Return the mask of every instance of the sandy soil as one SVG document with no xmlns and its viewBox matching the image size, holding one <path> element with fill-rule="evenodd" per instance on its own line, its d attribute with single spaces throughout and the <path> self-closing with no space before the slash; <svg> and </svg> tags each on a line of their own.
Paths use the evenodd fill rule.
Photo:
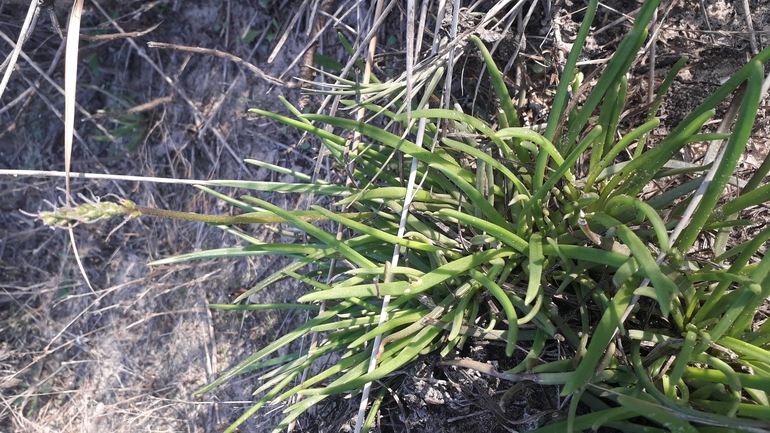
<svg viewBox="0 0 770 433">
<path fill-rule="evenodd" d="M 220 431 L 250 407 L 257 379 L 247 375 L 203 396 L 193 396 L 193 392 L 306 317 L 280 312 L 243 315 L 209 310 L 205 303 L 226 303 L 231 292 L 250 285 L 283 262 L 265 258 L 236 259 L 149 268 L 149 261 L 191 251 L 239 245 L 238 238 L 205 224 L 151 219 L 103 222 L 74 228 L 76 244 L 92 287 L 80 275 L 66 230 L 52 231 L 19 211 L 45 210 L 62 197 L 62 179 L 0 178 L 0 432 L 59 432 Z M 90 115 L 155 102 L 155 106 L 136 114 L 90 119 L 80 112 L 72 171 L 194 179 L 291 180 L 242 163 L 242 158 L 253 158 L 311 173 L 316 151 L 310 146 L 296 146 L 298 134 L 265 120 L 251 118 L 245 111 L 252 107 L 285 112 L 277 97 L 298 101 L 299 91 L 269 84 L 263 77 L 230 61 L 208 55 L 146 47 L 149 41 L 218 49 L 250 62 L 272 77 L 300 75 L 299 66 L 289 67 L 302 53 L 308 33 L 307 15 L 291 28 L 286 43 L 273 63 L 266 61 L 300 2 L 230 0 L 225 2 L 169 0 L 104 4 L 126 33 L 161 25 L 152 32 L 129 40 L 82 43 L 78 101 Z M 693 56 L 690 65 L 676 82 L 661 112 L 665 120 L 658 134 L 662 134 L 751 56 L 753 45 L 740 3 L 723 0 L 678 0 L 670 10 L 658 42 L 658 79 L 683 53 Z M 62 84 L 61 60 L 52 63 L 62 44 L 45 13 L 25 48 L 30 60 L 21 60 L 3 97 L 0 112 L 0 168 L 62 170 L 62 97 L 51 83 L 32 67 L 35 62 L 54 83 Z M 557 407 L 553 390 L 544 389 L 516 399 L 502 416 L 480 394 L 496 399 L 506 386 L 491 380 L 465 394 L 432 378 L 436 360 L 422 359 L 413 370 L 426 372 L 422 379 L 409 379 L 396 391 L 406 407 L 392 401 L 385 405 L 382 431 L 503 431 L 527 426 L 513 421 L 532 415 L 531 407 Z M 89 197 L 115 194 L 149 206 L 215 214 L 230 214 L 232 208 L 189 186 L 123 181 L 73 180 L 73 191 Z M 552 22 L 540 8 L 529 26 L 526 53 L 535 57 L 553 46 L 551 24 L 566 48 L 578 27 L 583 3 L 564 0 L 552 5 Z M 335 413 L 328 421 L 306 420 L 298 425 L 300 431 L 341 431 L 357 403 L 335 399 L 317 413 Z M 607 58 L 631 24 L 623 18 L 591 39 L 585 60 Z M 768 124 L 764 108 L 740 169 L 747 173 L 767 156 Z M 15 40 L 27 8 L 17 5 L 0 8 L 0 31 Z M 117 32 L 102 12 L 87 2 L 83 32 L 92 35 Z M 633 0 L 600 9 L 595 29 L 602 29 L 639 7 Z M 292 302 L 304 288 L 285 280 L 260 296 L 263 302 Z M 639 62 L 631 79 L 629 106 L 644 104 L 646 63 Z M 770 7 L 764 1 L 749 1 L 754 29 L 770 29 Z M 268 408 L 249 421 L 241 431 L 266 431 L 279 408 Z M 262 197 L 288 208 L 302 206 L 297 198 L 266 194 Z M 334 36 L 329 34 L 319 52 L 339 59 Z M 276 235 L 264 228 L 243 227 L 248 234 L 267 241 Z M 753 38 L 760 49 L 767 45 L 768 33 L 758 32 Z M 682 155 L 682 159 L 697 159 L 698 149 Z M 59 8 L 58 21 L 66 23 L 66 9 Z M 0 40 L 0 49 L 6 56 L 11 46 Z M 445 373 L 460 382 L 460 373 Z M 219 189 L 233 197 L 241 192 Z"/>
</svg>

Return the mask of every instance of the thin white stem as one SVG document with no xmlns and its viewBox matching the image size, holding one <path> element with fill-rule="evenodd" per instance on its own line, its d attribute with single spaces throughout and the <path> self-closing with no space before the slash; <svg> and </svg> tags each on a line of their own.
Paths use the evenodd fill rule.
<svg viewBox="0 0 770 433">
<path fill-rule="evenodd" d="M 70 179 L 92 179 L 113 180 L 132 181 L 158 183 L 196 185 L 215 185 L 215 183 L 203 180 L 163 178 L 155 177 L 135 176 L 89 173 L 69 172 Z M 0 176 L 25 177 L 42 177 L 46 178 L 53 177 L 67 177 L 67 173 L 63 171 L 33 170 L 20 170 L 0 169 Z"/>
<path fill-rule="evenodd" d="M 380 26 L 375 23 L 371 30 L 372 36 L 368 43 L 368 50 L 366 56 L 366 62 L 362 82 L 364 84 L 368 84 L 371 77 L 371 71 L 374 60 L 375 51 L 377 43 L 377 32 Z M 360 433 L 364 423 L 365 414 L 372 383 L 368 382 L 363 386 L 362 394 L 355 426 L 355 433 Z M 376 355 L 380 342 L 381 337 L 379 334 L 375 339 L 372 348 L 372 354 L 369 361 L 368 372 L 374 371 L 376 364 Z M 382 325 L 386 319 L 386 309 L 390 301 L 390 295 L 384 297 L 380 315 L 379 325 Z M 378 18 L 377 23 L 388 14 L 383 13 L 384 0 L 377 0 L 375 16 Z M 353 141 L 351 148 L 353 152 L 358 148 L 358 144 L 360 139 L 360 133 L 355 131 Z M 358 114 L 358 121 L 364 123 L 366 108 L 360 107 Z M 414 0 L 408 0 L 408 3 L 413 3 Z M 350 165 L 354 164 L 352 157 Z M 394 261 L 393 266 L 397 266 Z"/>
</svg>

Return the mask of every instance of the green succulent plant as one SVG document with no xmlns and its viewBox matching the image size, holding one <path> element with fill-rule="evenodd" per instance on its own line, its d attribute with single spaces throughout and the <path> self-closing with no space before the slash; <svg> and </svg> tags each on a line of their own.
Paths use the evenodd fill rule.
<svg viewBox="0 0 770 433">
<path fill-rule="evenodd" d="M 278 431 L 331 394 L 358 395 L 372 381 L 398 381 L 393 375 L 425 353 L 438 352 L 446 364 L 475 369 L 514 382 L 528 381 L 560 386 L 562 395 L 572 395 L 568 416 L 544 423 L 537 432 L 562 432 L 609 426 L 628 431 L 770 431 L 770 325 L 753 326 L 756 312 L 770 295 L 770 259 L 760 251 L 770 237 L 770 228 L 738 246 L 695 256 L 690 252 L 697 238 L 708 231 L 752 222 L 740 219 L 740 211 L 770 200 L 770 185 L 763 182 L 770 165 L 764 164 L 734 198 L 724 194 L 753 127 L 761 94 L 764 64 L 770 57 L 768 47 L 712 94 L 655 146 L 645 146 L 647 134 L 660 123 L 654 115 L 685 59 L 674 65 L 642 124 L 618 126 L 625 107 L 628 70 L 647 37 L 649 23 L 659 1 L 645 1 L 631 30 L 581 103 L 568 105 L 570 94 L 584 84 L 575 66 L 598 4 L 592 0 L 562 74 L 546 127 L 539 131 L 522 125 L 501 73 L 482 40 L 471 34 L 464 51 L 478 50 L 483 56 L 500 108 L 495 118 L 479 119 L 456 108 L 426 109 L 431 96 L 449 97 L 437 90 L 457 54 L 445 41 L 432 57 L 415 67 L 413 73 L 382 83 L 362 84 L 342 76 L 333 77 L 338 84 L 316 91 L 341 97 L 341 105 L 365 112 L 362 118 L 301 113 L 287 103 L 295 118 L 255 109 L 251 111 L 314 135 L 350 180 L 347 186 L 332 186 L 295 172 L 297 183 L 223 182 L 219 185 L 266 191 L 311 193 L 331 197 L 338 212 L 313 205 L 312 214 L 336 223 L 352 236 L 341 238 L 313 224 L 307 217 L 247 195 L 235 200 L 206 187 L 201 188 L 249 212 L 269 213 L 306 233 L 306 243 L 265 244 L 251 238 L 249 247 L 192 253 L 159 261 L 154 265 L 213 257 L 278 254 L 297 259 L 239 296 L 238 302 L 288 276 L 306 283 L 311 289 L 291 305 L 211 306 L 232 309 L 296 308 L 317 310 L 317 316 L 258 351 L 198 392 L 206 392 L 241 374 L 262 371 L 259 399 L 228 431 L 232 430 L 267 404 L 289 403 Z M 523 346 L 528 352 L 521 363 L 503 373 L 469 360 L 452 358 L 471 339 L 503 340 L 507 357 Z M 688 142 L 721 142 L 721 155 L 708 167 L 671 161 Z M 564 358 L 538 364 L 547 341 L 563 340 L 570 349 Z M 715 106 L 735 94 L 719 132 L 704 132 L 704 124 L 715 116 Z M 653 178 L 690 175 L 671 189 L 640 195 Z M 313 334 L 317 344 L 281 357 L 276 351 Z M 339 361 L 306 377 L 314 360 L 331 356 Z M 376 394 L 365 429 L 386 394 Z M 403 168 L 402 157 L 412 158 L 412 172 Z M 591 409 L 589 414 L 576 414 L 580 403 Z M 286 169 L 258 163 L 286 174 Z"/>
</svg>

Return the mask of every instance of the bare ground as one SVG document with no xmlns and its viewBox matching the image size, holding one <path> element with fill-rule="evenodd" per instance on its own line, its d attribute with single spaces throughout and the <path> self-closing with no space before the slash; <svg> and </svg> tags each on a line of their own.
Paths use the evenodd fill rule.
<svg viewBox="0 0 770 433">
<path fill-rule="evenodd" d="M 2 401 L 0 405 L 0 431 L 214 431 L 230 423 L 250 405 L 254 380 L 248 376 L 210 394 L 194 397 L 192 393 L 302 318 L 274 312 L 243 316 L 208 310 L 206 303 L 229 303 L 229 293 L 247 285 L 276 265 L 268 259 L 248 259 L 148 268 L 148 261 L 185 252 L 236 245 L 238 240 L 204 224 L 147 219 L 131 220 L 108 236 L 119 220 L 74 228 L 77 248 L 94 290 L 86 285 L 77 268 L 66 231 L 46 229 L 17 210 L 47 210 L 46 200 L 55 204 L 62 195 L 62 180 L 3 179 L 2 184 L 2 259 L 0 269 Z M 277 95 L 296 99 L 298 93 L 270 87 L 265 80 L 222 59 L 196 54 L 145 48 L 149 40 L 220 49 L 260 65 L 270 75 L 279 76 L 298 53 L 298 40 L 291 39 L 278 59 L 270 65 L 263 61 L 269 53 L 268 36 L 276 31 L 277 4 L 254 5 L 244 1 L 219 5 L 203 2 L 137 2 L 107 5 L 126 32 L 141 31 L 160 23 L 158 30 L 134 39 L 146 58 L 124 39 L 82 44 L 78 100 L 88 113 L 122 109 L 171 97 L 153 108 L 121 119 L 129 127 L 103 119 L 95 120 L 116 138 L 111 142 L 87 120 L 77 128 L 84 140 L 75 144 L 72 171 L 199 179 L 246 179 L 279 180 L 265 170 L 245 166 L 240 159 L 248 157 L 307 172 L 312 150 L 290 149 L 296 138 L 268 123 L 248 119 L 246 111 L 250 106 L 282 111 Z M 18 74 L 40 85 L 38 90 L 4 113 L 0 164 L 8 168 L 62 169 L 62 122 L 53 109 L 62 111 L 62 97 L 24 61 Z M 103 197 L 111 193 L 157 207 L 216 214 L 233 210 L 190 186 L 117 181 L 73 181 L 73 192 Z M 61 43 L 44 15 L 25 50 L 45 70 Z M 87 5 L 84 33 L 92 34 L 117 32 L 97 9 Z M 15 39 L 24 10 L 6 6 L 2 16 L 2 30 Z M 295 300 L 299 288 L 287 280 L 271 291 L 269 298 L 280 303 Z M 3 100 L 10 101 L 31 86 L 16 76 Z M 246 228 L 251 235 L 267 240 L 274 234 L 260 228 Z M 296 198 L 275 198 L 282 206 L 296 207 Z M 61 85 L 61 66 L 53 68 L 50 78 Z M 257 431 L 265 420 L 255 419 L 246 428 Z M 59 21 L 66 22 L 66 10 L 58 10 Z"/>
<path fill-rule="evenodd" d="M 208 394 L 193 397 L 193 392 L 304 318 L 280 312 L 242 315 L 206 309 L 206 302 L 226 303 L 231 291 L 249 285 L 281 263 L 263 257 L 149 268 L 147 262 L 181 253 L 240 244 L 235 237 L 203 224 L 147 219 L 105 222 L 74 228 L 76 246 L 93 288 L 80 275 L 66 230 L 49 230 L 18 210 L 34 212 L 61 198 L 62 179 L 0 178 L 0 432 L 220 431 L 250 407 L 257 379 L 246 375 Z M 124 109 L 149 102 L 157 104 L 135 115 L 119 115 L 120 123 L 103 118 L 82 121 L 77 128 L 83 141 L 75 141 L 73 171 L 197 179 L 279 180 L 272 172 L 241 164 L 248 157 L 311 173 L 316 150 L 297 145 L 297 134 L 262 119 L 250 119 L 245 110 L 252 107 L 285 112 L 276 96 L 298 101 L 298 91 L 270 85 L 263 77 L 224 59 L 202 54 L 147 48 L 148 40 L 217 49 L 251 62 L 272 77 L 300 75 L 298 66 L 286 71 L 306 43 L 307 17 L 300 19 L 273 63 L 266 61 L 297 7 L 298 2 L 226 1 L 110 2 L 104 5 L 126 32 L 141 31 L 161 23 L 157 29 L 129 43 L 126 39 L 82 43 L 78 100 L 87 113 Z M 545 407 L 558 413 L 563 408 L 554 389 L 530 390 L 513 399 L 502 414 L 493 408 L 507 386 L 486 378 L 467 379 L 460 372 L 441 369 L 428 357 L 415 365 L 416 376 L 406 379 L 382 412 L 381 431 L 505 431 L 533 426 L 520 422 Z M 721 0 L 680 0 L 671 9 L 658 46 L 660 75 L 682 54 L 692 55 L 691 66 L 678 78 L 661 113 L 669 128 L 752 55 L 752 43 L 740 3 Z M 0 167 L 62 170 L 62 99 L 58 91 L 31 66 L 34 61 L 54 83 L 62 84 L 61 64 L 51 64 L 62 44 L 44 15 L 24 49 L 32 61 L 21 60 L 2 101 L 0 112 Z M 190 186 L 141 182 L 74 180 L 73 192 L 102 197 L 112 193 L 149 206 L 224 215 L 233 210 Z M 553 45 L 552 33 L 538 34 L 553 23 L 564 45 L 570 43 L 582 15 L 580 2 L 563 1 L 552 6 L 553 22 L 537 17 L 525 52 L 534 60 Z M 300 431 L 343 431 L 356 403 L 336 399 L 318 410 L 319 420 L 300 422 Z M 747 173 L 767 156 L 768 124 L 764 107 L 740 169 Z M 591 39 L 586 59 L 607 58 L 630 24 L 623 20 Z M 15 41 L 25 13 L 24 6 L 4 6 L 0 12 L 0 30 Z M 105 16 L 87 2 L 85 34 L 116 33 Z M 263 295 L 264 302 L 292 302 L 304 288 L 286 280 Z M 597 30 L 639 7 L 635 1 L 612 4 L 616 11 L 600 9 Z M 749 1 L 754 29 L 768 29 L 770 7 L 762 1 Z M 267 431 L 279 408 L 269 408 L 243 426 L 242 431 Z M 629 89 L 633 104 L 643 104 L 645 63 L 639 64 Z M 292 209 L 302 205 L 297 197 L 265 196 L 275 203 Z M 320 52 L 339 59 L 339 50 L 330 34 Z M 248 233 L 265 241 L 276 235 L 266 229 L 247 227 Z M 543 93 L 548 74 L 535 77 L 531 94 Z M 480 359 L 495 359 L 500 350 L 480 348 Z M 767 45 L 768 33 L 753 36 L 760 49 Z M 693 147 L 681 158 L 694 160 L 702 151 Z M 736 230 L 736 236 L 751 236 L 752 227 Z M 66 9 L 58 9 L 59 22 L 66 22 Z M 7 55 L 11 46 L 2 41 L 0 48 Z M 114 136 L 107 139 L 97 124 Z M 767 207 L 756 210 L 766 219 Z M 527 115 L 537 122 L 535 109 Z M 220 189 L 235 197 L 240 192 Z"/>
</svg>

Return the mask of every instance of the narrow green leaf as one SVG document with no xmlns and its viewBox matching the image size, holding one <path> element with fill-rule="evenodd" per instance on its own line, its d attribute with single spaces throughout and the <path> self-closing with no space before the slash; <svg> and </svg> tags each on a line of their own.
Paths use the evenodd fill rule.
<svg viewBox="0 0 770 433">
<path fill-rule="evenodd" d="M 245 159 L 244 162 L 254 165 L 258 167 L 265 168 L 280 174 L 289 175 L 294 177 L 305 183 L 312 183 L 312 176 L 290 169 L 265 162 L 259 160 L 251 159 Z M 322 184 L 326 184 L 327 182 L 321 179 L 319 179 L 317 183 Z"/>
<path fill-rule="evenodd" d="M 617 204 L 625 204 L 634 206 L 644 214 L 652 225 L 658 240 L 659 249 L 664 252 L 668 250 L 669 246 L 669 239 L 667 229 L 660 215 L 648 204 L 636 198 L 630 197 L 623 195 L 613 197 L 610 201 L 607 202 L 607 208 L 612 208 L 614 202 L 620 202 Z"/>
<path fill-rule="evenodd" d="M 251 197 L 243 197 L 244 200 L 250 201 L 283 218 L 290 222 L 291 224 L 332 247 L 349 260 L 361 267 L 375 267 L 374 263 L 357 252 L 346 242 L 338 240 L 332 235 L 323 230 L 318 228 L 287 211 L 266 201 Z"/>
<path fill-rule="evenodd" d="M 512 357 L 517 342 L 518 328 L 517 322 L 518 316 L 512 303 L 507 294 L 493 281 L 488 278 L 483 274 L 475 269 L 471 269 L 470 274 L 472 278 L 482 284 L 497 299 L 504 311 L 508 320 L 508 330 L 506 340 L 506 357 Z"/>
<path fill-rule="evenodd" d="M 442 138 L 442 142 L 449 147 L 467 154 L 490 165 L 501 172 L 510 180 L 511 180 L 519 193 L 528 196 L 529 194 L 529 190 L 517 176 L 506 167 L 487 153 L 483 152 L 478 149 L 463 143 L 459 141 L 446 138 Z"/>
<path fill-rule="evenodd" d="M 477 47 L 484 58 L 490 77 L 492 83 L 499 101 L 507 120 L 508 125 L 516 127 L 520 126 L 518 115 L 516 111 L 504 80 L 491 55 L 482 41 L 475 34 L 468 37 Z"/>
<path fill-rule="evenodd" d="M 652 283 L 658 298 L 659 305 L 661 309 L 661 313 L 663 317 L 667 317 L 671 308 L 671 299 L 678 291 L 677 286 L 661 272 L 650 252 L 639 238 L 629 229 L 624 225 L 619 225 L 617 233 L 618 235 L 633 253 L 633 256 L 645 270 Z"/>
<path fill-rule="evenodd" d="M 312 206 L 319 214 L 323 215 L 332 220 L 365 234 L 370 235 L 391 244 L 397 244 L 412 249 L 423 251 L 432 252 L 444 251 L 446 249 L 433 245 L 401 238 L 395 235 L 390 234 L 370 226 L 344 217 L 327 210 L 319 206 Z"/>
<path fill-rule="evenodd" d="M 305 115 L 308 120 L 320 121 L 335 126 L 357 131 L 386 145 L 399 150 L 406 154 L 434 167 L 439 170 L 465 193 L 472 204 L 480 207 L 489 220 L 501 226 L 506 226 L 507 222 L 493 206 L 480 194 L 470 182 L 475 181 L 475 175 L 463 169 L 447 153 L 437 149 L 433 152 L 379 128 L 352 120 L 319 115 Z M 413 118 L 417 112 L 412 113 Z"/>
<path fill-rule="evenodd" d="M 659 125 L 660 120 L 656 119 L 652 119 L 630 132 L 624 135 L 603 157 L 598 165 L 592 169 L 586 181 L 585 191 L 591 191 L 596 180 L 601 180 L 603 172 L 622 151 L 637 139 L 655 128 Z"/>
<path fill-rule="evenodd" d="M 249 251 L 242 247 L 232 247 L 230 248 L 225 248 L 209 250 L 191 253 L 183 254 L 176 256 L 158 260 L 148 263 L 149 266 L 157 266 L 171 264 L 176 264 L 194 260 L 213 259 L 256 256 L 263 255 L 275 254 L 274 252 L 262 251 Z"/>
<path fill-rule="evenodd" d="M 542 249 L 542 236 L 538 233 L 534 233 L 529 240 L 529 278 L 528 287 L 525 299 L 525 304 L 529 305 L 537 296 L 542 295 L 542 287 L 541 282 L 544 260 Z"/>
<path fill-rule="evenodd" d="M 280 310 L 284 309 L 295 310 L 301 310 L 318 311 L 319 307 L 315 305 L 297 304 L 247 304 L 243 305 L 237 304 L 207 304 L 208 307 L 214 309 L 243 311 Z"/>
<path fill-rule="evenodd" d="M 697 209 L 690 222 L 682 232 L 676 242 L 677 248 L 681 251 L 688 251 L 713 211 L 718 201 L 724 193 L 725 188 L 734 172 L 737 163 L 745 148 L 753 127 L 761 97 L 761 91 L 763 79 L 763 70 L 762 65 L 758 60 L 754 60 L 747 65 L 748 83 L 743 102 L 740 108 L 733 132 L 726 146 L 723 158 Z"/>
<path fill-rule="evenodd" d="M 721 206 L 716 208 L 707 219 L 706 224 L 710 224 L 714 222 L 719 221 L 730 215 L 738 213 L 747 208 L 765 203 L 770 202 L 770 184 L 767 184 L 737 197 Z"/>
<path fill-rule="evenodd" d="M 570 119 L 568 135 L 566 145 L 561 147 L 569 149 L 584 128 L 588 120 L 599 103 L 613 85 L 617 85 L 621 77 L 625 75 L 647 35 L 646 21 L 650 19 L 652 11 L 657 7 L 659 0 L 653 0 L 644 3 L 634 22 L 634 30 L 623 39 L 609 63 L 574 119 Z"/>
<path fill-rule="evenodd" d="M 341 197 L 346 197 L 358 191 L 343 186 L 316 184 L 291 183 L 281 182 L 245 181 L 226 180 L 224 181 L 209 181 L 207 185 L 215 185 L 224 186 L 262 191 L 270 191 L 284 193 L 308 193 Z"/>
<path fill-rule="evenodd" d="M 290 126 L 293 126 L 301 130 L 309 132 L 323 139 L 330 140 L 330 141 L 339 145 L 345 145 L 346 139 L 304 122 L 286 117 L 278 114 L 263 110 L 257 109 L 251 109 L 248 111 L 268 117 Z"/>
<path fill-rule="evenodd" d="M 584 16 L 563 70 L 554 98 L 545 131 L 543 135 L 552 142 L 557 140 L 557 127 L 563 116 L 570 114 L 563 111 L 566 109 L 567 99 L 570 94 L 571 96 L 570 87 L 573 83 L 576 73 L 576 66 L 589 32 L 598 7 L 598 0 L 589 0 Z"/>
<path fill-rule="evenodd" d="M 406 347 L 396 356 L 386 361 L 370 373 L 367 373 L 356 378 L 337 385 L 333 384 L 323 389 L 317 389 L 307 390 L 300 393 L 310 395 L 329 395 L 359 388 L 365 384 L 379 379 L 400 368 L 412 360 L 439 334 L 443 331 L 441 328 L 427 326 L 410 339 Z M 391 348 L 387 347 L 386 351 Z"/>
<path fill-rule="evenodd" d="M 533 216 L 533 206 L 538 206 L 540 202 L 556 184 L 566 175 L 577 160 L 596 138 L 601 134 L 602 130 L 600 126 L 596 126 L 587 134 L 570 154 L 566 157 L 564 162 L 532 196 L 525 204 L 522 213 L 523 217 L 519 218 L 518 233 L 524 233 L 527 224 L 528 216 Z M 550 225 L 545 224 L 546 227 Z"/>
<path fill-rule="evenodd" d="M 672 401 L 667 397 L 653 384 L 642 363 L 640 352 L 640 341 L 634 340 L 631 347 L 631 361 L 635 372 L 642 386 L 651 395 L 661 404 L 687 418 L 691 422 L 738 429 L 742 431 L 757 433 L 764 433 L 770 429 L 770 422 L 732 417 L 695 410 L 677 401 Z M 700 380 L 710 382 L 727 383 L 727 377 L 721 372 L 716 370 L 697 367 L 687 367 L 684 376 L 685 380 Z M 736 376 L 743 386 L 758 389 L 768 389 L 769 384 L 767 378 L 748 374 L 736 373 Z"/>
<path fill-rule="evenodd" d="M 468 272 L 468 270 L 494 259 L 508 257 L 514 254 L 512 250 L 504 248 L 499 250 L 487 250 L 467 256 L 444 265 L 424 275 L 419 283 L 413 283 L 402 281 L 379 284 L 379 288 L 374 284 L 366 284 L 340 288 L 336 287 L 329 290 L 312 292 L 300 297 L 299 302 L 307 302 L 327 299 L 342 299 L 350 297 L 366 298 L 366 297 L 413 295 L 419 294 L 449 279 Z"/>
<path fill-rule="evenodd" d="M 464 113 L 460 111 L 443 109 L 424 109 L 422 110 L 416 110 L 412 112 L 412 119 L 427 118 L 448 119 L 468 125 L 474 128 L 483 134 L 495 143 L 495 145 L 502 149 L 508 149 L 505 143 L 489 125 L 477 118 Z M 396 116 L 394 119 L 398 121 L 404 121 L 406 118 L 405 112 Z"/>
<path fill-rule="evenodd" d="M 564 159 L 555 146 L 548 139 L 529 128 L 517 127 L 518 128 L 511 127 L 498 130 L 497 135 L 502 138 L 517 138 L 517 139 L 530 141 L 541 147 L 554 161 L 558 167 L 564 163 Z"/>
<path fill-rule="evenodd" d="M 688 138 L 700 130 L 703 124 L 716 113 L 712 110 L 701 110 L 698 116 L 691 115 L 684 121 L 656 147 L 646 152 L 623 167 L 622 171 L 603 189 L 602 196 L 625 194 L 629 196 L 637 196 L 639 192 L 656 174 L 660 168 L 676 154 L 686 143 Z M 623 185 L 616 189 L 617 184 L 622 181 Z"/>
<path fill-rule="evenodd" d="M 252 365 L 286 345 L 309 332 L 312 327 L 323 323 L 332 319 L 352 306 L 352 303 L 343 301 L 339 304 L 331 307 L 326 311 L 321 313 L 304 324 L 286 334 L 264 348 L 255 353 L 226 372 L 210 384 L 203 388 L 195 392 L 196 396 L 207 392 L 228 381 L 234 377 L 240 374 Z"/>
<path fill-rule="evenodd" d="M 681 419 L 670 411 L 656 404 L 640 399 L 623 395 L 617 395 L 617 400 L 623 407 L 632 411 L 650 420 L 667 428 L 672 432 L 691 433 L 698 433 L 698 430 L 689 423 L 689 421 Z"/>
<path fill-rule="evenodd" d="M 596 327 L 590 341 L 587 352 L 575 371 L 563 388 L 561 395 L 568 395 L 587 385 L 594 377 L 594 372 L 604 354 L 608 344 L 622 326 L 621 319 L 623 313 L 629 304 L 633 296 L 633 292 L 636 288 L 637 283 L 636 279 L 631 279 L 620 287 Z"/>
<path fill-rule="evenodd" d="M 403 187 L 378 187 L 375 189 L 361 192 L 337 202 L 336 204 L 341 205 L 380 199 L 403 199 L 408 191 Z M 419 202 L 436 203 L 443 203 L 457 206 L 457 200 L 446 194 L 435 194 L 428 191 L 420 190 L 414 193 L 413 201 Z"/>
<path fill-rule="evenodd" d="M 528 247 L 528 242 L 505 228 L 492 223 L 462 212 L 456 211 L 452 209 L 441 209 L 438 216 L 453 218 L 461 222 L 472 226 L 484 231 L 499 241 L 506 244 L 520 252 L 525 252 Z"/>
</svg>

